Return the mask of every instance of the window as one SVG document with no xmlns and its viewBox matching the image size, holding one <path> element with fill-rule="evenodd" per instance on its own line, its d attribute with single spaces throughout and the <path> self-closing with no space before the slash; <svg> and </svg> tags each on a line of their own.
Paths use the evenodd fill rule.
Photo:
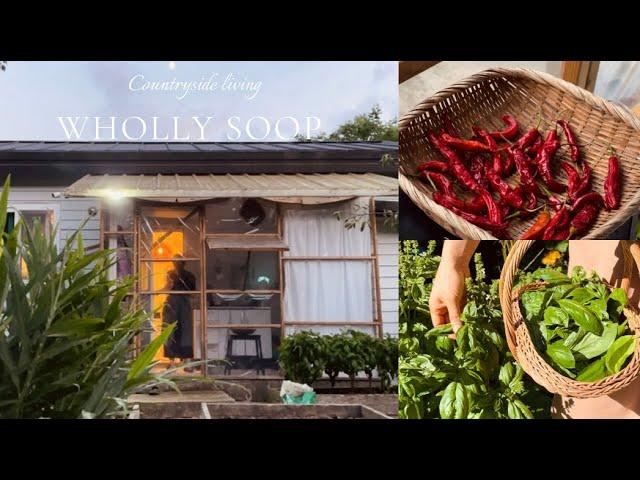
<svg viewBox="0 0 640 480">
<path fill-rule="evenodd" d="M 291 327 L 298 329 L 320 329 L 324 333 L 335 333 L 345 328 L 362 327 L 369 333 L 375 333 L 375 319 L 372 244 L 372 234 L 368 225 L 369 213 L 365 198 L 321 207 L 296 206 L 287 208 L 284 213 L 284 239 L 291 249 L 283 255 L 285 283 L 284 299 L 286 331 L 292 331 Z M 345 228 L 345 219 L 358 216 L 358 228 Z M 340 211 L 339 220 L 336 214 Z"/>
<path fill-rule="evenodd" d="M 279 290 L 280 281 L 279 276 L 279 256 L 277 251 L 268 252 L 247 250 L 242 251 L 208 250 L 207 265 L 207 289 L 240 291 L 253 290 Z"/>
<path fill-rule="evenodd" d="M 9 208 L 7 225 L 4 227 L 8 231 L 13 230 L 20 219 L 23 224 L 23 229 L 27 228 L 31 234 L 34 232 L 37 226 L 42 229 L 45 236 L 50 237 L 53 233 L 58 211 L 58 205 L 52 204 L 12 204 Z M 21 258 L 21 272 L 23 280 L 28 281 L 28 272 L 26 264 Z M 24 241 L 27 237 L 23 230 L 20 231 L 20 241 Z"/>
<path fill-rule="evenodd" d="M 278 219 L 277 204 L 265 200 L 254 198 L 233 198 L 214 201 L 206 205 L 206 217 L 207 233 L 214 234 L 278 234 Z"/>
</svg>

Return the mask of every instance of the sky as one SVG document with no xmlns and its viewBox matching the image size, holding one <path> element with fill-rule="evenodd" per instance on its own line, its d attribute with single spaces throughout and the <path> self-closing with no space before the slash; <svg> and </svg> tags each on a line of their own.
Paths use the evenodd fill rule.
<svg viewBox="0 0 640 480">
<path fill-rule="evenodd" d="M 384 120 L 396 119 L 398 109 L 397 62 L 184 62 L 8 62 L 6 71 L 0 73 L 0 140 L 13 140 L 158 141 L 266 141 L 291 140 L 296 132 L 304 136 L 333 131 L 342 123 L 370 110 L 376 104 L 381 107 Z M 184 91 L 190 82 L 192 90 Z"/>
</svg>

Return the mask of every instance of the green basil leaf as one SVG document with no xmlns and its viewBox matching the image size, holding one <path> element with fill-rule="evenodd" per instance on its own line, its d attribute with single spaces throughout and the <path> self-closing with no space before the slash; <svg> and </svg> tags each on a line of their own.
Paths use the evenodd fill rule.
<svg viewBox="0 0 640 480">
<path fill-rule="evenodd" d="M 583 287 L 579 287 L 571 291 L 567 296 L 567 298 L 570 298 L 577 302 L 582 304 L 586 303 L 596 297 L 596 293 L 590 289 Z"/>
<path fill-rule="evenodd" d="M 512 380 L 515 374 L 516 370 L 512 363 L 505 363 L 501 368 L 499 374 L 499 380 L 503 385 L 508 386 Z"/>
<path fill-rule="evenodd" d="M 618 325 L 617 331 L 617 335 L 618 337 L 622 336 L 627 332 L 627 328 L 628 320 L 625 320 L 624 322 Z"/>
<path fill-rule="evenodd" d="M 436 350 L 443 354 L 447 356 L 453 354 L 454 350 L 454 341 L 446 336 L 440 334 L 435 340 L 435 346 Z"/>
<path fill-rule="evenodd" d="M 567 299 L 562 299 L 557 302 L 563 310 L 568 313 L 569 317 L 577 323 L 583 329 L 596 335 L 602 335 L 603 326 L 600 320 L 588 309 L 583 305 L 573 300 Z"/>
<path fill-rule="evenodd" d="M 435 327 L 434 327 L 427 332 L 426 335 L 427 339 L 429 337 L 440 335 L 447 335 L 453 333 L 453 329 L 451 324 L 445 324 Z"/>
<path fill-rule="evenodd" d="M 544 315 L 544 320 L 547 324 L 565 326 L 563 327 L 568 327 L 569 323 L 569 316 L 565 311 L 560 308 L 552 306 L 546 308 Z"/>
<path fill-rule="evenodd" d="M 627 335 L 616 339 L 604 358 L 606 368 L 609 374 L 613 374 L 619 372 L 628 358 L 634 353 L 636 341 L 634 335 Z"/>
<path fill-rule="evenodd" d="M 613 309 L 614 308 L 617 313 L 621 313 L 626 306 L 628 302 L 628 297 L 625 291 L 621 288 L 613 288 L 608 299 Z"/>
<path fill-rule="evenodd" d="M 594 358 L 606 352 L 615 341 L 617 334 L 617 324 L 613 323 L 607 323 L 604 327 L 602 335 L 598 336 L 587 332 L 582 339 L 573 346 L 572 350 L 583 355 L 588 359 Z"/>
<path fill-rule="evenodd" d="M 536 270 L 533 274 L 533 278 L 537 280 L 542 280 L 552 284 L 565 283 L 570 283 L 569 277 L 565 274 L 557 270 L 550 268 L 544 268 Z"/>
<path fill-rule="evenodd" d="M 524 417 L 521 411 L 518 407 L 513 401 L 509 400 L 507 402 L 507 414 L 509 419 L 523 419 Z"/>
<path fill-rule="evenodd" d="M 564 298 L 572 291 L 579 287 L 573 284 L 567 283 L 569 284 L 564 284 L 558 285 L 554 287 L 552 296 L 555 301 L 560 300 L 558 299 Z"/>
<path fill-rule="evenodd" d="M 521 297 L 521 303 L 524 310 L 526 320 L 531 321 L 542 317 L 543 312 L 551 299 L 551 290 L 542 291 L 544 290 L 538 290 L 536 291 L 532 291 L 524 292 Z"/>
<path fill-rule="evenodd" d="M 576 332 L 571 332 L 565 339 L 563 343 L 566 346 L 571 349 L 573 349 L 576 344 L 585 336 L 587 332 L 581 329 L 580 329 Z"/>
<path fill-rule="evenodd" d="M 453 381 L 445 389 L 439 405 L 439 410 L 441 418 L 446 419 L 454 418 L 457 419 L 466 418 L 469 412 L 469 395 L 463 384 Z"/>
<path fill-rule="evenodd" d="M 534 418 L 531 412 L 527 406 L 521 401 L 522 400 L 517 399 L 513 401 L 513 402 L 518 409 L 520 410 L 524 417 L 525 418 L 529 419 L 533 419 Z"/>
<path fill-rule="evenodd" d="M 608 320 L 609 318 L 607 297 L 603 297 L 602 298 L 598 298 L 591 301 L 588 305 L 588 309 L 592 311 L 600 320 Z"/>
<path fill-rule="evenodd" d="M 593 382 L 599 380 L 603 378 L 607 375 L 605 363 L 604 358 L 600 358 L 590 364 L 578 373 L 576 380 L 584 382 Z"/>
<path fill-rule="evenodd" d="M 553 361 L 558 365 L 567 369 L 574 368 L 575 366 L 575 359 L 570 349 L 563 345 L 562 341 L 559 341 L 552 344 L 548 345 L 546 352 Z"/>
</svg>

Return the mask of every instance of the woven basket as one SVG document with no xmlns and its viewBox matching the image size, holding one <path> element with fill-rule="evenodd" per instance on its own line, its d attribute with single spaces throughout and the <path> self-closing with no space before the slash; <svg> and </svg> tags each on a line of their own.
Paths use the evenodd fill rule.
<svg viewBox="0 0 640 480">
<path fill-rule="evenodd" d="M 582 156 L 593 169 L 592 184 L 595 191 L 602 191 L 608 168 L 608 150 L 611 145 L 616 149 L 623 175 L 621 208 L 611 212 L 603 210 L 592 228 L 583 238 L 604 238 L 639 210 L 640 200 L 640 119 L 625 107 L 606 101 L 579 87 L 547 74 L 524 69 L 496 68 L 479 73 L 436 94 L 419 104 L 399 121 L 399 156 L 400 160 L 399 179 L 401 188 L 429 217 L 456 236 L 465 239 L 496 239 L 492 234 L 468 222 L 432 200 L 433 187 L 414 177 L 417 165 L 427 160 L 441 158 L 428 142 L 425 133 L 429 129 L 440 129 L 446 116 L 466 138 L 472 135 L 471 127 L 476 124 L 488 129 L 504 129 L 501 117 L 506 114 L 513 115 L 518 121 L 523 132 L 535 126 L 542 117 L 541 129 L 551 128 L 559 118 L 567 119 L 578 140 Z M 562 136 L 564 144 L 557 153 L 553 166 L 554 177 L 566 183 L 566 174 L 558 167 L 560 159 L 570 160 L 569 148 Z M 513 221 L 507 231 L 508 238 L 518 239 L 536 219 L 530 218 L 525 220 Z M 513 184 L 518 177 L 514 174 L 509 181 Z"/>
<path fill-rule="evenodd" d="M 636 338 L 636 347 L 633 356 L 625 368 L 615 374 L 594 382 L 580 382 L 566 377 L 552 368 L 536 350 L 521 313 L 519 301 L 522 293 L 544 286 L 545 282 L 539 282 L 513 290 L 513 285 L 520 261 L 534 241 L 517 241 L 508 256 L 501 274 L 499 289 L 507 342 L 512 353 L 527 374 L 537 383 L 551 392 L 576 398 L 592 398 L 608 395 L 629 385 L 640 373 L 640 338 Z M 640 249 L 637 244 L 630 249 L 631 242 L 623 242 L 623 252 L 625 256 L 625 272 L 621 287 L 627 291 L 634 258 L 638 266 L 640 259 Z M 635 332 L 636 336 L 640 336 L 640 314 L 635 308 L 627 307 L 624 312 L 631 328 Z"/>
</svg>

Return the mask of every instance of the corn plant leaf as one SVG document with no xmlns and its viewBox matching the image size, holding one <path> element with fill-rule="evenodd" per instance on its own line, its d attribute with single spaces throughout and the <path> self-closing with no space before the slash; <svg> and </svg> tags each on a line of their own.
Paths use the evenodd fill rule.
<svg viewBox="0 0 640 480">
<path fill-rule="evenodd" d="M 166 326 L 160 334 L 148 344 L 132 364 L 129 370 L 127 377 L 127 381 L 134 379 L 144 371 L 150 364 L 156 354 L 166 341 L 175 327 L 175 324 L 171 324 Z"/>
</svg>

